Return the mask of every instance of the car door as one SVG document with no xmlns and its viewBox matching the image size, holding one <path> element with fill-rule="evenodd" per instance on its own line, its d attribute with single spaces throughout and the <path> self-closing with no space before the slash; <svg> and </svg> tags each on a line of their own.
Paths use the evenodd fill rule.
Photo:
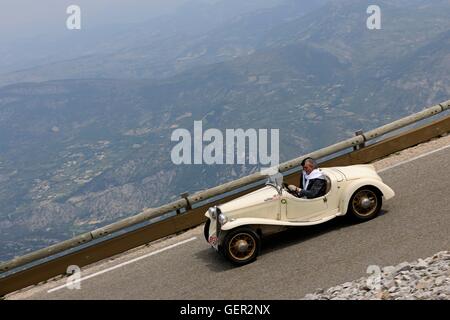
<svg viewBox="0 0 450 320">
<path fill-rule="evenodd" d="M 325 196 L 313 199 L 298 198 L 289 194 L 286 194 L 282 202 L 284 206 L 284 211 L 286 215 L 286 219 L 289 221 L 312 221 L 316 217 L 320 216 L 327 212 L 328 208 L 327 197 Z"/>
</svg>

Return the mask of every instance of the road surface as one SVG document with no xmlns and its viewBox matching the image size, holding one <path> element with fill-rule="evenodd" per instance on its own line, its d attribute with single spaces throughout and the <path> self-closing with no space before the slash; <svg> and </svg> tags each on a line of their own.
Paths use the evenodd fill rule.
<svg viewBox="0 0 450 320">
<path fill-rule="evenodd" d="M 358 224 L 349 224 L 343 217 L 318 226 L 290 230 L 267 239 L 263 242 L 262 251 L 256 262 L 238 268 L 234 267 L 212 249 L 204 240 L 201 227 L 114 260 L 83 270 L 79 289 L 70 289 L 63 287 L 67 279 L 60 279 L 10 297 L 33 299 L 299 299 L 318 288 L 325 288 L 356 279 L 366 274 L 369 265 L 385 266 L 429 256 L 439 251 L 450 249 L 450 148 L 445 148 L 414 160 L 405 162 L 379 172 L 384 181 L 396 191 L 396 197 L 384 203 L 382 214 L 374 220 Z"/>
</svg>

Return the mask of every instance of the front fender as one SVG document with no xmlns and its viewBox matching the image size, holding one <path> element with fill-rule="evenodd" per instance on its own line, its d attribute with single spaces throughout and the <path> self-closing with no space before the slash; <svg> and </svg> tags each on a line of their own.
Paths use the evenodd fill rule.
<svg viewBox="0 0 450 320">
<path fill-rule="evenodd" d="M 355 192 L 357 190 L 362 187 L 367 186 L 372 186 L 378 189 L 382 194 L 385 200 L 389 200 L 395 196 L 395 192 L 388 186 L 380 180 L 372 179 L 366 179 L 362 180 L 358 180 L 346 186 L 340 201 L 340 211 L 343 215 L 347 212 L 350 199 Z"/>
</svg>

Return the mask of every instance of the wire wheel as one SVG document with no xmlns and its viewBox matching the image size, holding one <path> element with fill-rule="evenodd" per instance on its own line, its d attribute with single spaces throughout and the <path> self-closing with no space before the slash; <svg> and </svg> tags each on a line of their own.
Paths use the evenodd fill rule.
<svg viewBox="0 0 450 320">
<path fill-rule="evenodd" d="M 232 257 L 237 260 L 243 261 L 249 259 L 254 253 L 256 249 L 256 242 L 254 238 L 250 235 L 246 233 L 239 233 L 232 237 L 228 245 L 228 249 Z"/>
<path fill-rule="evenodd" d="M 381 204 L 382 200 L 380 194 L 377 190 L 370 188 L 361 188 L 355 192 L 350 201 L 350 212 L 353 217 L 359 220 L 368 220 L 376 216 L 379 212 L 381 208 Z"/>
<path fill-rule="evenodd" d="M 225 237 L 224 246 L 224 253 L 227 258 L 232 262 L 238 265 L 243 265 L 251 262 L 256 259 L 259 252 L 260 244 L 260 239 L 257 233 L 252 229 L 248 227 L 241 227 L 243 228 L 236 229 L 232 231 Z"/>
</svg>

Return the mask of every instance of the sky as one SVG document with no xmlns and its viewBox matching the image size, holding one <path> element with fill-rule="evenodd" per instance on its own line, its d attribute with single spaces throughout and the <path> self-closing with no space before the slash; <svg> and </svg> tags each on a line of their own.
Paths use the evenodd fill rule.
<svg viewBox="0 0 450 320">
<path fill-rule="evenodd" d="M 68 15 L 65 11 L 69 5 L 78 5 L 81 9 L 82 28 L 94 27 L 100 25 L 116 24 L 145 21 L 154 17 L 169 13 L 187 0 L 0 0 L 0 40 L 18 40 L 44 34 L 56 34 L 65 31 Z"/>
</svg>

